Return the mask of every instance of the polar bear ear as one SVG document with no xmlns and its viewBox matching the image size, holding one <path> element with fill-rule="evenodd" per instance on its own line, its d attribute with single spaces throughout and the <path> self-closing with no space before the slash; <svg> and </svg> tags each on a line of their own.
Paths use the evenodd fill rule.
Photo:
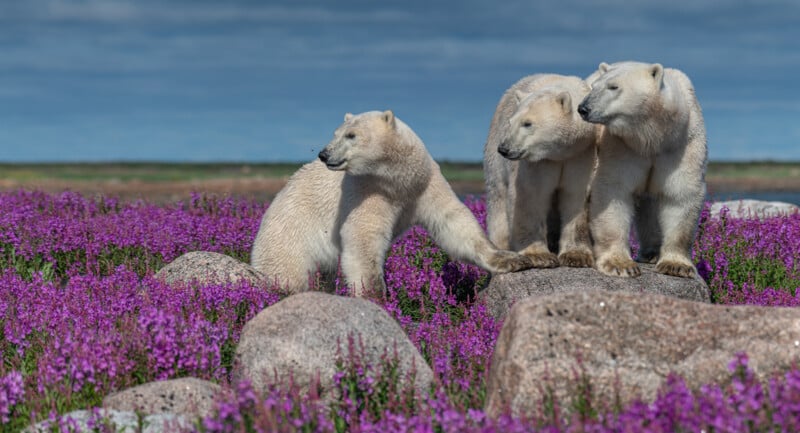
<svg viewBox="0 0 800 433">
<path fill-rule="evenodd" d="M 657 63 L 652 65 L 651 65 L 649 69 L 649 73 L 654 80 L 658 83 L 659 87 L 663 84 L 663 72 L 664 74 L 663 66 Z"/>
<path fill-rule="evenodd" d="M 344 119 L 345 122 L 348 121 L 354 117 L 354 115 L 353 114 L 348 112 L 348 113 L 345 114 Z"/>
<path fill-rule="evenodd" d="M 565 114 L 571 114 L 572 110 L 572 105 L 571 96 L 569 92 L 565 91 L 560 93 L 556 96 L 556 100 L 561 106 Z"/>
<path fill-rule="evenodd" d="M 601 62 L 598 67 L 598 70 L 603 73 L 607 72 L 610 67 L 610 65 L 604 62 Z"/>
<path fill-rule="evenodd" d="M 527 95 L 527 93 L 517 89 L 514 93 L 516 100 L 518 103 L 522 101 Z"/>
<path fill-rule="evenodd" d="M 382 113 L 382 117 L 385 122 L 391 127 L 394 128 L 395 126 L 395 117 L 392 111 L 391 110 L 387 110 Z"/>
</svg>

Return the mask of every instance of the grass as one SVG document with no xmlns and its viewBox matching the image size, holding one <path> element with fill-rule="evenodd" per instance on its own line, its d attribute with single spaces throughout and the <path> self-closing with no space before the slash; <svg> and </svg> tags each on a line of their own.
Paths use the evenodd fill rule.
<svg viewBox="0 0 800 433">
<path fill-rule="evenodd" d="M 762 161 L 758 162 L 718 162 L 710 163 L 706 174 L 710 177 L 733 178 L 766 178 L 771 179 L 794 178 L 800 178 L 800 162 L 787 162 Z"/>
<path fill-rule="evenodd" d="M 93 162 L 91 163 L 26 163 L 20 164 L 0 163 L 0 179 L 13 180 L 20 182 L 47 179 L 70 181 L 120 181 L 167 182 L 214 179 L 251 178 L 287 178 L 303 164 L 299 162 L 269 163 L 182 163 L 160 162 Z M 710 162 L 707 173 L 710 178 L 762 178 L 775 179 L 800 177 L 800 162 L 787 162 L 756 161 L 752 162 Z M 450 181 L 483 181 L 483 167 L 481 162 L 439 161 L 444 176 Z"/>
<path fill-rule="evenodd" d="M 77 181 L 125 181 L 166 182 L 213 179 L 244 178 L 286 178 L 300 167 L 301 163 L 267 163 L 257 164 L 235 163 L 174 163 L 152 162 L 115 162 L 111 163 L 53 163 L 31 164 L 0 164 L 0 178 L 21 181 L 20 182 L 44 179 L 51 179 Z"/>
</svg>

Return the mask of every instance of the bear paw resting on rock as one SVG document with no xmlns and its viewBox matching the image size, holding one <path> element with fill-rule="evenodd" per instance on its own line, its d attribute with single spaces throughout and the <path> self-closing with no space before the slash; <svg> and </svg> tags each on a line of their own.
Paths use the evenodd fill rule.
<svg viewBox="0 0 800 433">
<path fill-rule="evenodd" d="M 466 260 L 494 273 L 510 272 L 531 268 L 528 257 L 509 251 L 498 250 L 489 240 L 468 208 L 457 198 L 418 136 L 390 111 L 382 112 L 374 111 L 357 115 L 347 114 L 344 123 L 335 131 L 333 139 L 319 155 L 319 160 L 306 164 L 294 174 L 266 211 L 253 246 L 251 263 L 254 268 L 276 280 L 280 286 L 292 292 L 307 290 L 310 275 L 318 270 L 327 274 L 335 272 L 339 261 L 347 284 L 354 286 L 355 296 L 361 296 L 365 288 L 385 289 L 383 274 L 384 259 L 393 239 L 415 224 L 422 225 L 438 245 L 456 260 Z"/>
<path fill-rule="evenodd" d="M 656 263 L 656 272 L 690 278 L 697 272 L 691 260 L 690 251 L 706 191 L 704 176 L 707 158 L 706 136 L 702 113 L 689 78 L 679 70 L 663 68 L 660 64 L 621 62 L 610 65 L 603 63 L 587 80 L 592 88 L 579 107 L 579 112 L 586 121 L 602 125 L 598 140 L 598 168 L 591 185 L 590 224 L 597 269 L 605 274 L 623 276 L 639 276 L 639 266 L 631 258 L 628 240 L 630 227 L 634 219 L 640 246 L 639 261 Z"/>
<path fill-rule="evenodd" d="M 490 239 L 499 247 L 520 251 L 531 259 L 535 267 L 554 267 L 560 265 L 578 267 L 592 267 L 593 261 L 587 216 L 587 190 L 595 161 L 596 127 L 582 120 L 577 113 L 577 104 L 588 94 L 589 86 L 581 78 L 549 74 L 538 74 L 523 78 L 505 92 L 496 110 L 484 151 L 484 166 L 487 188 L 487 226 Z M 557 222 L 548 217 L 548 212 L 557 211 L 562 225 L 558 241 L 558 257 L 548 247 L 548 232 L 557 232 Z"/>
</svg>

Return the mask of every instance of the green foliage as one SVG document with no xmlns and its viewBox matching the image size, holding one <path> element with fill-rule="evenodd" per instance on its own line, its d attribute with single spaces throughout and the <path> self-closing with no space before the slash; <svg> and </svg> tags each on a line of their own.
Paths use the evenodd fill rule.
<svg viewBox="0 0 800 433">
<path fill-rule="evenodd" d="M 17 255 L 15 249 L 9 244 L 3 244 L 2 247 L 3 252 L 0 256 L 0 266 L 2 269 L 13 268 L 18 275 L 29 281 L 36 275 L 40 275 L 44 281 L 52 281 L 56 274 L 53 263 L 44 259 L 40 254 L 30 259 Z"/>
<path fill-rule="evenodd" d="M 371 420 L 379 420 L 387 410 L 394 413 L 413 414 L 416 410 L 416 390 L 415 383 L 416 371 L 411 371 L 404 374 L 400 367 L 398 353 L 384 353 L 376 367 L 365 362 L 365 348 L 360 336 L 357 341 L 352 337 L 348 337 L 347 356 L 342 355 L 341 348 L 336 362 L 337 372 L 334 376 L 334 390 L 337 400 L 332 403 L 330 415 L 338 433 L 349 432 L 350 424 L 366 413 Z"/>
</svg>

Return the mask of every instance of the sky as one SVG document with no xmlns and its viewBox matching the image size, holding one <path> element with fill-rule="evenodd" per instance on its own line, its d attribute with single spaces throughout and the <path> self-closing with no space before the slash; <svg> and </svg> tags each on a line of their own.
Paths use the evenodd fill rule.
<svg viewBox="0 0 800 433">
<path fill-rule="evenodd" d="M 492 114 L 503 92 L 521 77 L 539 72 L 587 77 L 600 63 L 637 59 L 683 70 L 692 80 L 706 119 L 710 160 L 800 160 L 800 0 L 677 0 L 635 1 L 631 0 L 351 1 L 63 0 L 0 1 L 0 162 L 145 161 L 204 162 L 310 161 L 327 144 L 346 113 L 390 109 L 416 131 L 436 160 L 480 161 Z"/>
</svg>

